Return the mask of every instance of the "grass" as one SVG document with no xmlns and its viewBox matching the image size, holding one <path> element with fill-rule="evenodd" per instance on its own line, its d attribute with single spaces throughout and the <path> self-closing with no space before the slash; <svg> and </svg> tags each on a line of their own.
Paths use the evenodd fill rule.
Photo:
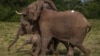
<svg viewBox="0 0 100 56">
<path fill-rule="evenodd" d="M 17 30 L 19 26 L 20 23 L 18 22 L 0 22 L 0 56 L 29 56 L 29 50 L 31 49 L 31 45 L 28 45 L 24 46 L 24 47 L 21 52 L 18 52 L 17 54 L 16 50 L 22 45 L 23 41 L 26 37 L 25 36 L 20 38 L 14 46 L 12 47 L 11 52 L 8 52 L 7 49 L 8 45 L 12 42 L 10 41 L 13 41 L 14 38 Z M 90 24 L 91 22 L 92 27 L 91 31 L 87 34 L 86 38 L 83 43 L 83 45 L 90 49 L 91 49 L 91 56 L 100 56 L 100 20 L 98 19 L 89 19 Z M 62 51 L 63 54 L 65 51 L 64 52 L 65 48 L 62 44 L 59 44 L 58 48 L 57 49 L 61 51 Z"/>
</svg>

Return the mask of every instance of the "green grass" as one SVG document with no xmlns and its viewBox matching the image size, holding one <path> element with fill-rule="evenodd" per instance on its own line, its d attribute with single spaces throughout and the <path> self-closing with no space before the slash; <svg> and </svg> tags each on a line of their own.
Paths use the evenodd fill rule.
<svg viewBox="0 0 100 56">
<path fill-rule="evenodd" d="M 11 52 L 8 52 L 7 49 L 8 45 L 12 42 L 10 41 L 13 41 L 14 38 L 17 30 L 19 26 L 20 23 L 18 22 L 0 22 L 0 56 L 30 56 L 29 51 L 31 48 L 31 46 L 29 45 L 24 46 L 24 47 L 21 52 L 18 52 L 17 54 L 16 50 L 22 45 L 23 41 L 26 37 L 25 36 L 20 38 L 18 42 L 17 40 L 17 43 L 12 47 Z M 86 38 L 83 43 L 83 45 L 90 49 L 91 49 L 91 56 L 100 56 L 100 20 L 96 19 L 92 20 L 94 19 L 89 19 L 90 24 L 91 22 L 92 27 L 91 31 L 87 34 Z M 65 50 L 65 47 L 61 44 L 60 43 L 57 49 L 59 50 Z M 61 51 L 63 52 L 65 51 Z"/>
</svg>

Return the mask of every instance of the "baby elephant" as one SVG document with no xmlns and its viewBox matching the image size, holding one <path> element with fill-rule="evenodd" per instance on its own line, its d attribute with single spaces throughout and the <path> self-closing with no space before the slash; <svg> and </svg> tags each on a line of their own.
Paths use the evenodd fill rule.
<svg viewBox="0 0 100 56">
<path fill-rule="evenodd" d="M 27 37 L 22 45 L 17 51 L 21 51 L 19 50 L 22 49 L 24 45 L 31 44 L 35 45 L 34 46 L 34 50 L 33 48 L 31 49 L 35 51 L 36 47 L 40 40 L 40 35 L 37 33 L 33 33 L 35 34 L 28 34 Z"/>
</svg>

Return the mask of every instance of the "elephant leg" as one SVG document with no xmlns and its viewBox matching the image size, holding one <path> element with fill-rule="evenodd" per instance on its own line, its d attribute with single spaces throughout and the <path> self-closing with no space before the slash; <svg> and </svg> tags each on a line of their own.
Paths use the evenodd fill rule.
<svg viewBox="0 0 100 56">
<path fill-rule="evenodd" d="M 51 52 L 55 51 L 54 50 L 54 44 L 53 40 L 51 40 L 48 46 L 48 50 Z"/>
<path fill-rule="evenodd" d="M 70 44 L 69 43 L 68 48 L 67 56 L 74 56 L 74 46 Z"/>
<path fill-rule="evenodd" d="M 41 52 L 40 56 L 46 56 L 46 51 L 49 43 L 52 37 L 48 36 L 44 37 L 42 37 L 42 43 Z"/>
<path fill-rule="evenodd" d="M 71 44 L 67 42 L 63 42 L 63 43 L 65 46 L 67 50 L 67 56 L 74 56 L 74 46 Z"/>
<path fill-rule="evenodd" d="M 33 49 L 32 54 L 34 56 L 38 56 L 39 53 L 41 48 L 41 39 L 38 39 L 37 43 L 36 44 L 35 49 L 32 47 L 33 48 L 32 51 Z M 33 44 L 34 44 L 34 43 L 33 42 Z"/>
<path fill-rule="evenodd" d="M 84 54 L 84 56 L 90 56 L 90 50 L 86 48 L 82 45 L 80 44 L 81 45 L 76 45 L 76 47 L 80 49 Z"/>
<path fill-rule="evenodd" d="M 55 54 L 56 52 L 55 47 L 54 49 L 54 45 L 55 45 L 53 40 L 49 43 L 48 47 L 48 51 L 49 49 L 50 53 Z"/>
<path fill-rule="evenodd" d="M 52 54 L 57 55 L 59 54 L 57 50 L 56 50 L 59 43 L 59 41 L 58 40 L 53 38 L 50 42 L 48 46 L 48 48 L 51 52 Z"/>
<path fill-rule="evenodd" d="M 33 44 L 31 50 L 30 49 L 31 56 L 34 56 L 34 53 L 36 49 L 36 45 Z"/>
<path fill-rule="evenodd" d="M 24 41 L 24 42 L 20 48 L 18 48 L 17 52 L 21 50 L 19 49 L 22 49 L 24 46 L 25 45 L 29 44 L 29 41 Z"/>
<path fill-rule="evenodd" d="M 56 39 L 53 39 L 54 43 L 54 47 L 53 54 L 55 55 L 59 55 L 59 52 L 56 50 L 59 43 L 60 42 Z"/>
</svg>

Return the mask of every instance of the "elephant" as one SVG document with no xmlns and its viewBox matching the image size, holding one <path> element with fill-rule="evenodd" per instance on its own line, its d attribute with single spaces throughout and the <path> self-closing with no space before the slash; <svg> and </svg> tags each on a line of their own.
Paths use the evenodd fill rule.
<svg viewBox="0 0 100 56">
<path fill-rule="evenodd" d="M 22 15 L 20 20 L 21 22 L 21 23 L 16 35 L 15 39 L 14 40 L 8 47 L 8 51 L 10 51 L 11 46 L 14 45 L 19 38 L 20 35 L 23 35 L 21 36 L 29 34 L 28 35 L 28 36 L 26 40 L 25 40 L 23 44 L 17 51 L 19 51 L 24 45 L 29 44 L 33 44 L 31 51 L 31 54 L 34 55 L 33 51 L 35 50 L 39 50 L 35 52 L 37 53 L 41 50 L 38 49 L 40 48 L 36 49 L 38 47 L 40 47 L 40 41 L 41 41 L 39 29 L 38 22 L 36 21 L 35 20 L 33 24 L 30 20 L 26 20 L 22 18 Z M 50 42 L 49 44 L 48 47 L 48 48 L 51 52 L 52 51 L 53 54 L 57 54 L 59 53 L 55 50 L 58 44 L 57 45 L 58 41 L 57 43 L 56 39 L 52 39 L 51 44 Z M 52 42 L 52 41 L 55 41 L 56 42 Z M 54 44 L 54 43 L 55 43 L 55 47 Z M 17 11 L 16 13 L 18 13 Z M 34 36 L 35 34 L 35 38 Z M 37 36 L 38 36 L 38 37 L 37 38 Z M 32 40 L 32 38 L 33 38 L 33 39 Z"/>
<path fill-rule="evenodd" d="M 48 44 L 52 38 L 53 37 L 61 41 L 66 47 L 67 48 L 71 51 L 68 52 L 68 56 L 73 56 L 73 51 L 74 47 L 76 47 L 80 49 L 85 55 L 85 56 L 89 56 L 90 54 L 90 50 L 84 47 L 82 44 L 87 32 L 89 32 L 91 30 L 91 26 L 87 20 L 86 20 L 85 16 L 80 13 L 80 12 L 72 10 L 71 12 L 71 10 L 67 11 L 59 11 L 61 12 L 53 10 L 52 10 L 47 7 L 50 5 L 44 4 L 38 4 L 37 7 L 36 13 L 35 11 L 34 14 L 35 15 L 32 20 L 33 21 L 37 20 L 39 21 L 39 25 L 42 39 L 41 55 L 42 56 L 46 56 L 46 49 L 48 45 Z M 68 46 L 67 43 L 69 43 L 69 47 L 66 46 Z M 40 10 L 42 11 L 37 11 Z M 31 18 L 30 16 L 29 18 Z M 43 6 L 40 6 L 41 5 Z"/>
<path fill-rule="evenodd" d="M 42 47 L 38 47 L 41 48 L 41 56 L 46 56 L 46 50 L 49 43 L 52 38 L 54 38 L 58 40 L 64 44 L 68 50 L 68 54 L 66 55 L 70 56 L 74 56 L 73 55 L 74 51 L 73 53 L 74 47 L 80 48 L 79 49 L 86 55 L 84 56 L 89 56 L 90 54 L 90 50 L 84 47 L 82 44 L 84 40 L 87 33 L 91 30 L 91 26 L 90 24 L 86 19 L 84 15 L 83 15 L 79 12 L 72 10 L 66 11 L 62 11 L 58 12 L 60 11 L 48 10 L 50 9 L 43 8 L 42 12 L 41 10 L 40 18 L 36 19 L 38 20 L 39 28 L 41 33 L 42 45 L 41 43 Z M 24 18 L 24 16 L 22 15 L 23 17 L 21 18 Z M 37 53 L 36 56 L 38 56 Z"/>
<path fill-rule="evenodd" d="M 68 10 L 70 11 L 62 11 L 64 12 L 60 11 L 61 12 L 51 10 L 44 8 L 43 9 L 40 14 L 39 24 L 40 28 L 41 35 L 42 39 L 41 56 L 46 56 L 46 50 L 47 46 L 50 41 L 52 37 L 54 37 L 59 40 L 63 42 L 64 42 L 65 46 L 68 42 L 70 43 L 75 47 L 79 48 L 85 55 L 85 56 L 89 56 L 90 54 L 90 50 L 84 47 L 82 44 L 88 30 L 89 29 L 91 29 L 91 25 L 89 23 L 86 19 L 84 15 L 83 15 L 79 12 L 75 11 L 71 10 L 73 11 Z"/>
<path fill-rule="evenodd" d="M 41 43 L 41 47 L 38 48 L 41 48 L 41 54 L 39 55 L 44 56 L 46 56 L 46 50 L 49 43 L 52 38 L 54 38 L 58 40 L 64 44 L 68 50 L 68 54 L 66 55 L 71 56 L 73 56 L 74 51 L 73 53 L 74 47 L 80 48 L 79 49 L 86 55 L 84 56 L 89 56 L 90 54 L 90 50 L 84 47 L 82 44 L 84 40 L 87 33 L 88 32 L 91 30 L 91 26 L 87 20 L 86 19 L 84 15 L 83 15 L 79 12 L 73 10 L 71 11 L 72 10 L 66 11 L 57 11 L 49 9 L 48 8 L 47 6 L 44 6 L 44 4 L 40 7 L 38 6 L 39 4 L 37 5 L 37 9 L 32 13 L 34 14 L 27 14 L 29 13 L 24 14 L 23 11 L 21 14 L 23 17 L 20 18 L 24 18 L 24 15 L 26 15 L 30 17 L 28 18 L 33 20 L 32 21 L 32 22 L 37 21 L 39 25 L 39 27 L 41 34 L 41 38 L 42 42 Z M 34 15 L 33 16 L 29 16 L 30 15 Z M 34 55 L 38 56 L 37 54 Z M 41 9 L 40 10 L 40 11 L 37 10 Z"/>
<path fill-rule="evenodd" d="M 60 12 L 52 10 L 45 8 L 44 8 L 41 10 L 40 17 L 34 20 L 34 19 L 32 19 L 33 21 L 38 20 L 39 20 L 39 24 L 41 35 L 42 41 L 41 54 L 39 55 L 44 56 L 46 56 L 46 51 L 48 44 L 52 38 L 53 37 L 61 41 L 66 47 L 67 48 L 68 48 L 70 52 L 69 51 L 67 55 L 69 56 L 73 56 L 73 52 L 74 54 L 73 50 L 75 46 L 76 47 L 80 49 L 85 55 L 85 56 L 89 56 L 90 55 L 90 51 L 83 46 L 82 43 L 86 35 L 88 27 L 90 30 L 91 28 L 90 24 L 89 24 L 84 16 L 80 13 L 76 11 L 66 11 Z M 70 44 L 68 47 L 68 43 Z M 36 56 L 38 56 L 37 54 Z"/>
</svg>

